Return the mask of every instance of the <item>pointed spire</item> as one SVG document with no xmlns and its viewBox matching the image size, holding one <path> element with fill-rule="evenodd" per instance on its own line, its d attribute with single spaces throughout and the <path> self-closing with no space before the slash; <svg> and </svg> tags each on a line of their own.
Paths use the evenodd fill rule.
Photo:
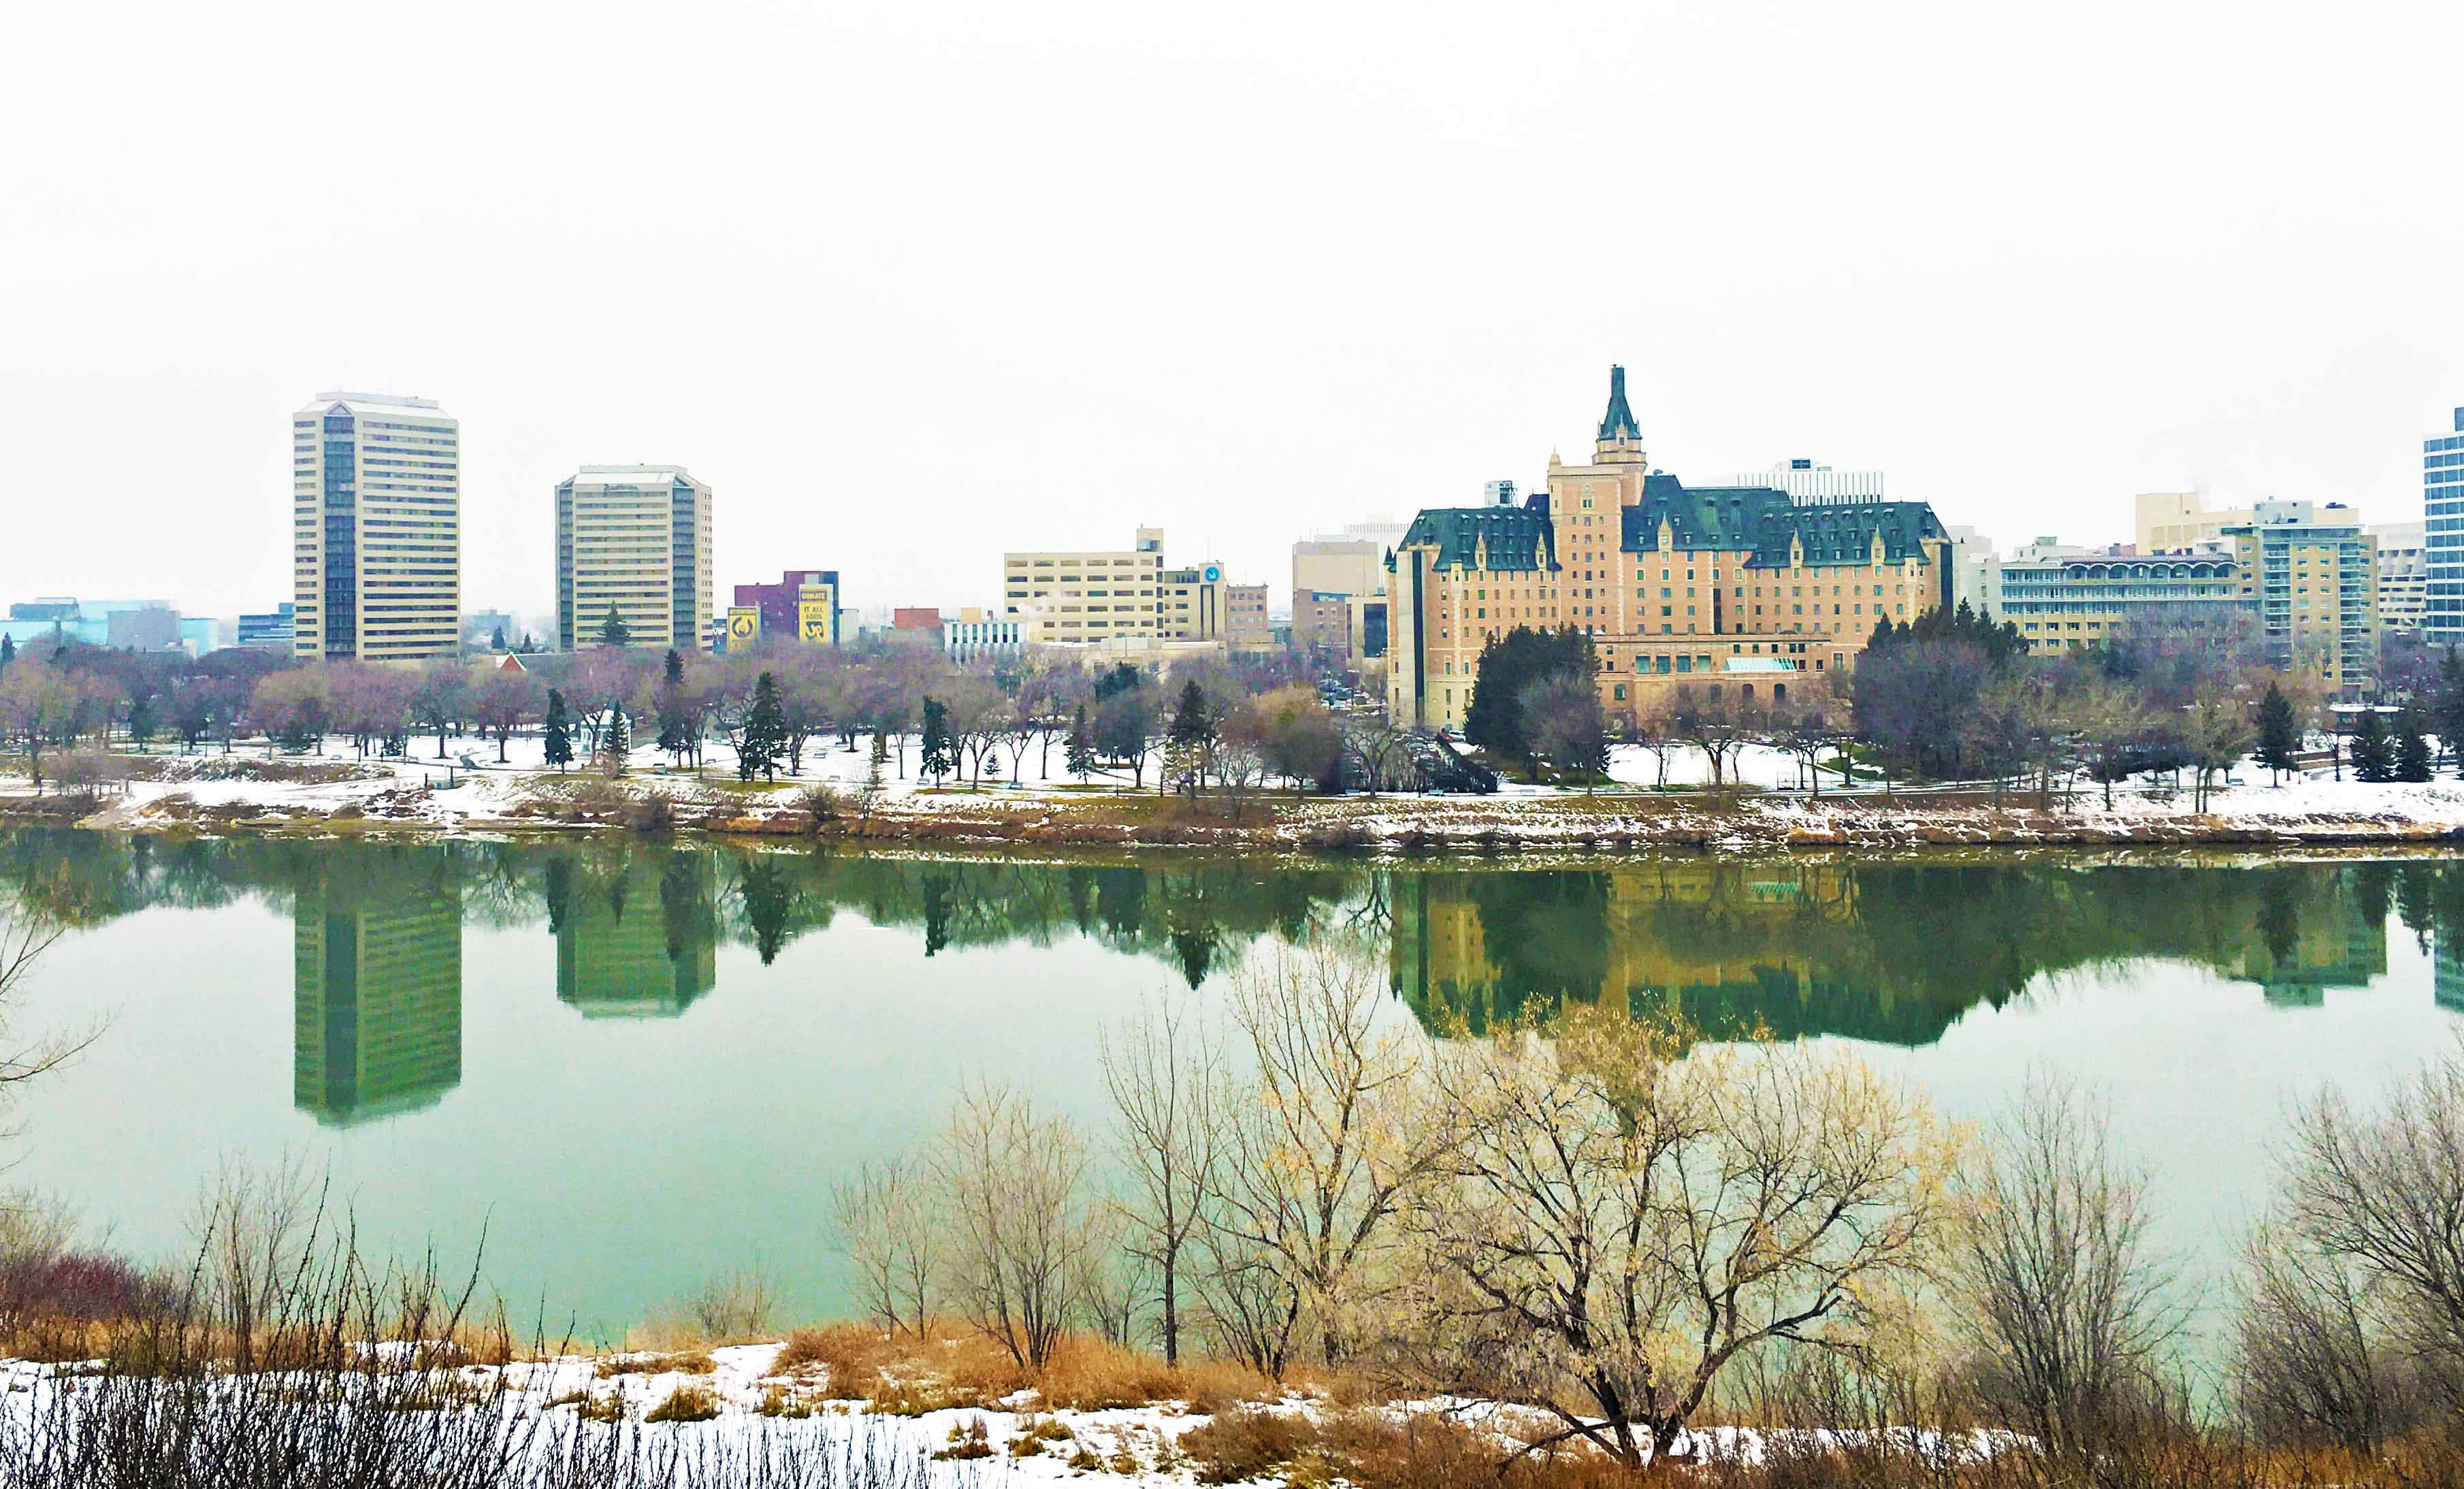
<svg viewBox="0 0 2464 1489">
<path fill-rule="evenodd" d="M 1625 390 L 1625 371 L 1622 365 L 1612 365 L 1610 396 L 1605 415 L 1599 427 L 1598 439 L 1603 442 L 1621 439 L 1638 440 L 1641 437 L 1639 425 L 1629 407 Z"/>
</svg>

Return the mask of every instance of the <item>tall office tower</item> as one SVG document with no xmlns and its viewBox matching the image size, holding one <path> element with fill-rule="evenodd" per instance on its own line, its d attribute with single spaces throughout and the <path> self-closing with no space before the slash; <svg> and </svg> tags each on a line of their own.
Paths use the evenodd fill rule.
<svg viewBox="0 0 2464 1489">
<path fill-rule="evenodd" d="M 457 655 L 459 630 L 458 423 L 429 399 L 329 391 L 293 415 L 295 584 L 293 651 L 298 658 L 401 661 Z"/>
<path fill-rule="evenodd" d="M 2423 442 L 2427 593 L 2419 624 L 2423 640 L 2434 647 L 2464 644 L 2464 406 L 2453 409 L 2453 431 L 2431 436 Z"/>
<path fill-rule="evenodd" d="M 676 466 L 585 466 L 556 489 L 556 538 L 560 647 L 567 651 L 598 642 L 611 608 L 623 622 L 627 646 L 691 649 L 699 645 L 703 621 L 711 616 L 714 597 L 712 489 Z"/>
</svg>

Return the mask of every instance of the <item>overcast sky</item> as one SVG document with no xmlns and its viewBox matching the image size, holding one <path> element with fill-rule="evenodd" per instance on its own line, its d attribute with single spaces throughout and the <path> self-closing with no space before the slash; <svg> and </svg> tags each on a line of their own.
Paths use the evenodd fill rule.
<svg viewBox="0 0 2464 1489">
<path fill-rule="evenodd" d="M 0 102 L 0 434 L 14 471 L 0 525 L 0 599 L 164 597 L 195 615 L 265 608 L 290 595 L 287 415 L 325 388 L 432 396 L 463 422 L 464 603 L 543 612 L 552 598 L 552 486 L 581 463 L 678 462 L 715 486 L 719 588 L 799 565 L 838 567 L 853 604 L 997 603 L 1002 549 L 1126 546 L 1136 524 L 1163 524 L 1175 560 L 1218 557 L 1286 602 L 1290 542 L 1341 523 L 1476 499 L 1483 480 L 1539 481 L 1551 448 L 1580 458 L 1620 361 L 1656 465 L 1699 481 L 1798 455 L 1887 473 L 1890 492 L 2013 540 L 2126 541 L 2133 492 L 2205 487 L 2219 503 L 2265 493 L 2358 503 L 2371 521 L 2420 517 L 2419 445 L 2464 399 L 2464 5 L 1636 5 L 594 4 L 25 5 L 0 24 L 12 65 Z"/>
</svg>

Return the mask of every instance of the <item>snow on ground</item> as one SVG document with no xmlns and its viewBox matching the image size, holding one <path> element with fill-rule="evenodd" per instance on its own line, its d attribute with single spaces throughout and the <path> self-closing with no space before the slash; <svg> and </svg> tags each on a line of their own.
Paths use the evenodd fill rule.
<svg viewBox="0 0 2464 1489">
<path fill-rule="evenodd" d="M 848 1443 L 869 1443 L 874 1455 L 924 1460 L 930 1485 L 977 1485 L 988 1473 L 1008 1481 L 1055 1482 L 1100 1471 L 1111 1481 L 1134 1485 L 1189 1484 L 1195 1472 L 1179 1444 L 1183 1436 L 1213 1418 L 1179 1402 L 1098 1410 L 1042 1410 L 1033 1390 L 1020 1391 L 991 1408 L 955 1408 L 908 1416 L 870 1412 L 860 1399 L 834 1397 L 821 1367 L 779 1370 L 783 1344 L 710 1348 L 706 1373 L 695 1357 L 634 1354 L 563 1356 L 502 1367 L 515 1411 L 566 1415 L 566 1425 L 584 1432 L 600 1431 L 611 1406 L 637 1423 L 683 1389 L 706 1391 L 719 1413 L 707 1421 L 643 1425 L 645 1434 L 671 1434 L 689 1456 L 697 1445 L 811 1445 L 827 1453 Z M 1529 1409 L 1442 1396 L 1372 1409 L 1395 1420 L 1442 1416 L 1492 1437 L 1500 1454 L 1555 1431 L 1557 1421 Z M 1759 1462 L 1783 1446 L 1847 1446 L 1867 1440 L 1868 1433 L 1812 1430 L 1769 1433 L 1748 1428 L 1710 1427 L 1682 1436 L 1677 1454 Z M 0 1360 L 0 1409 L 27 1420 L 52 1405 L 50 1392 L 76 1382 L 80 1368 Z M 1922 1452 L 1969 1462 L 2026 1446 L 2028 1440 L 2006 1432 L 1980 1431 L 1945 1436 L 1929 1431 L 1886 1429 L 1891 1440 Z M 1317 1400 L 1295 1395 L 1258 1409 L 1314 1417 L 1327 1409 Z M 481 1389 L 492 1383 L 498 1368 L 469 1365 L 450 1373 Z M 1279 1486 L 1284 1480 L 1270 1477 L 1247 1482 Z"/>
<path fill-rule="evenodd" d="M 1739 816 L 1683 792 L 1657 792 L 1662 763 L 1645 748 L 1622 744 L 1612 752 L 1609 788 L 1579 818 L 1539 809 L 1581 791 L 1508 781 L 1491 798 L 1292 799 L 1287 790 L 1258 793 L 1284 804 L 1279 835 L 1295 843 L 1338 821 L 1388 840 L 1418 830 L 1470 835 L 1493 829 L 1529 840 L 1684 836 L 1698 827 L 1711 840 L 1739 825 L 1766 829 L 1753 835 L 1872 831 L 1877 824 L 1972 818 L 1984 785 L 1956 787 L 1968 805 L 1933 804 L 1918 790 L 1843 796 L 1829 770 L 1818 801 L 1799 789 L 1799 761 L 1782 750 L 1751 745 L 1739 752 L 1727 780 L 1752 788 Z M 483 829 L 515 821 L 537 798 L 584 788 L 597 778 L 585 770 L 547 771 L 539 736 L 515 737 L 501 765 L 493 740 L 451 737 L 440 761 L 434 735 L 426 735 L 401 759 L 363 758 L 338 739 L 319 755 L 271 755 L 263 747 L 151 756 L 157 777 L 131 781 L 102 811 L 97 825 L 137 826 L 190 808 L 209 817 L 358 815 L 450 829 Z M 2464 781 L 2371 785 L 2319 770 L 2273 784 L 2265 768 L 2246 760 L 2209 799 L 2208 816 L 2229 827 L 2290 833 L 2353 823 L 2413 832 L 2464 828 Z M 1001 751 L 998 772 L 988 764 L 980 795 L 956 781 L 930 793 L 916 777 L 919 749 L 911 734 L 884 769 L 876 813 L 883 818 L 987 819 L 1040 805 L 1055 817 L 1133 788 L 1126 772 L 1097 773 L 1084 783 L 1067 775 L 1062 747 Z M 674 767 L 655 747 L 635 747 L 622 789 L 636 795 L 664 791 L 706 801 L 743 799 L 747 810 L 791 805 L 790 785 L 825 782 L 847 794 L 863 786 L 869 769 L 869 736 L 850 751 L 825 737 L 807 745 L 798 776 L 736 799 L 736 759 L 724 742 L 711 742 L 700 770 Z M 2196 804 L 2186 777 L 2178 787 L 2163 778 L 2118 786 L 2109 809 L 2101 787 L 2081 781 L 2055 808 L 2068 827 L 2130 834 L 2188 821 Z M 1698 750 L 1669 750 L 1665 776 L 1672 788 L 1707 784 L 1708 765 Z M 2035 793 L 2013 787 L 2002 804 L 2015 813 L 2035 808 Z M 318 781 L 253 778 L 259 769 L 272 776 L 319 775 Z M 1155 776 L 1151 762 L 1140 790 L 1152 795 Z"/>
</svg>

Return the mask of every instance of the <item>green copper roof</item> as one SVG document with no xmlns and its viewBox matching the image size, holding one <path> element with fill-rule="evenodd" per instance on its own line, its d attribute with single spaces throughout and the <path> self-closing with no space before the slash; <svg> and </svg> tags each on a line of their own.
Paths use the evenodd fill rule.
<svg viewBox="0 0 2464 1489">
<path fill-rule="evenodd" d="M 1609 402 L 1597 434 L 1600 440 L 1623 439 L 1638 440 L 1641 437 L 1639 425 L 1630 409 L 1625 393 L 1624 371 L 1621 365 L 1613 365 Z"/>
<path fill-rule="evenodd" d="M 1538 570 L 1540 545 L 1545 536 L 1552 553 L 1555 546 L 1550 517 L 1534 508 L 1505 506 L 1423 510 L 1417 515 L 1398 547 L 1435 544 L 1439 550 L 1433 565 L 1438 568 L 1472 566 L 1481 544 L 1485 543 L 1487 567 L 1493 570 Z"/>
<path fill-rule="evenodd" d="M 1885 563 L 1923 556 L 1922 539 L 1947 536 L 1926 503 L 1881 501 L 1799 506 L 1780 490 L 1755 487 L 1685 488 L 1676 476 L 1656 472 L 1646 477 L 1642 501 L 1621 513 L 1620 548 L 1635 553 L 1657 551 L 1660 526 L 1667 522 L 1677 550 L 1748 552 L 1749 568 L 1788 568 L 1793 541 L 1802 545 L 1804 563 L 1813 564 L 1867 562 L 1875 536 L 1881 536 Z M 1555 553 L 1553 527 L 1536 493 L 1531 505 L 1422 510 L 1398 547 L 1435 545 L 1437 568 L 1471 567 L 1484 540 L 1490 570 L 1537 570 L 1541 543 Z"/>
</svg>

